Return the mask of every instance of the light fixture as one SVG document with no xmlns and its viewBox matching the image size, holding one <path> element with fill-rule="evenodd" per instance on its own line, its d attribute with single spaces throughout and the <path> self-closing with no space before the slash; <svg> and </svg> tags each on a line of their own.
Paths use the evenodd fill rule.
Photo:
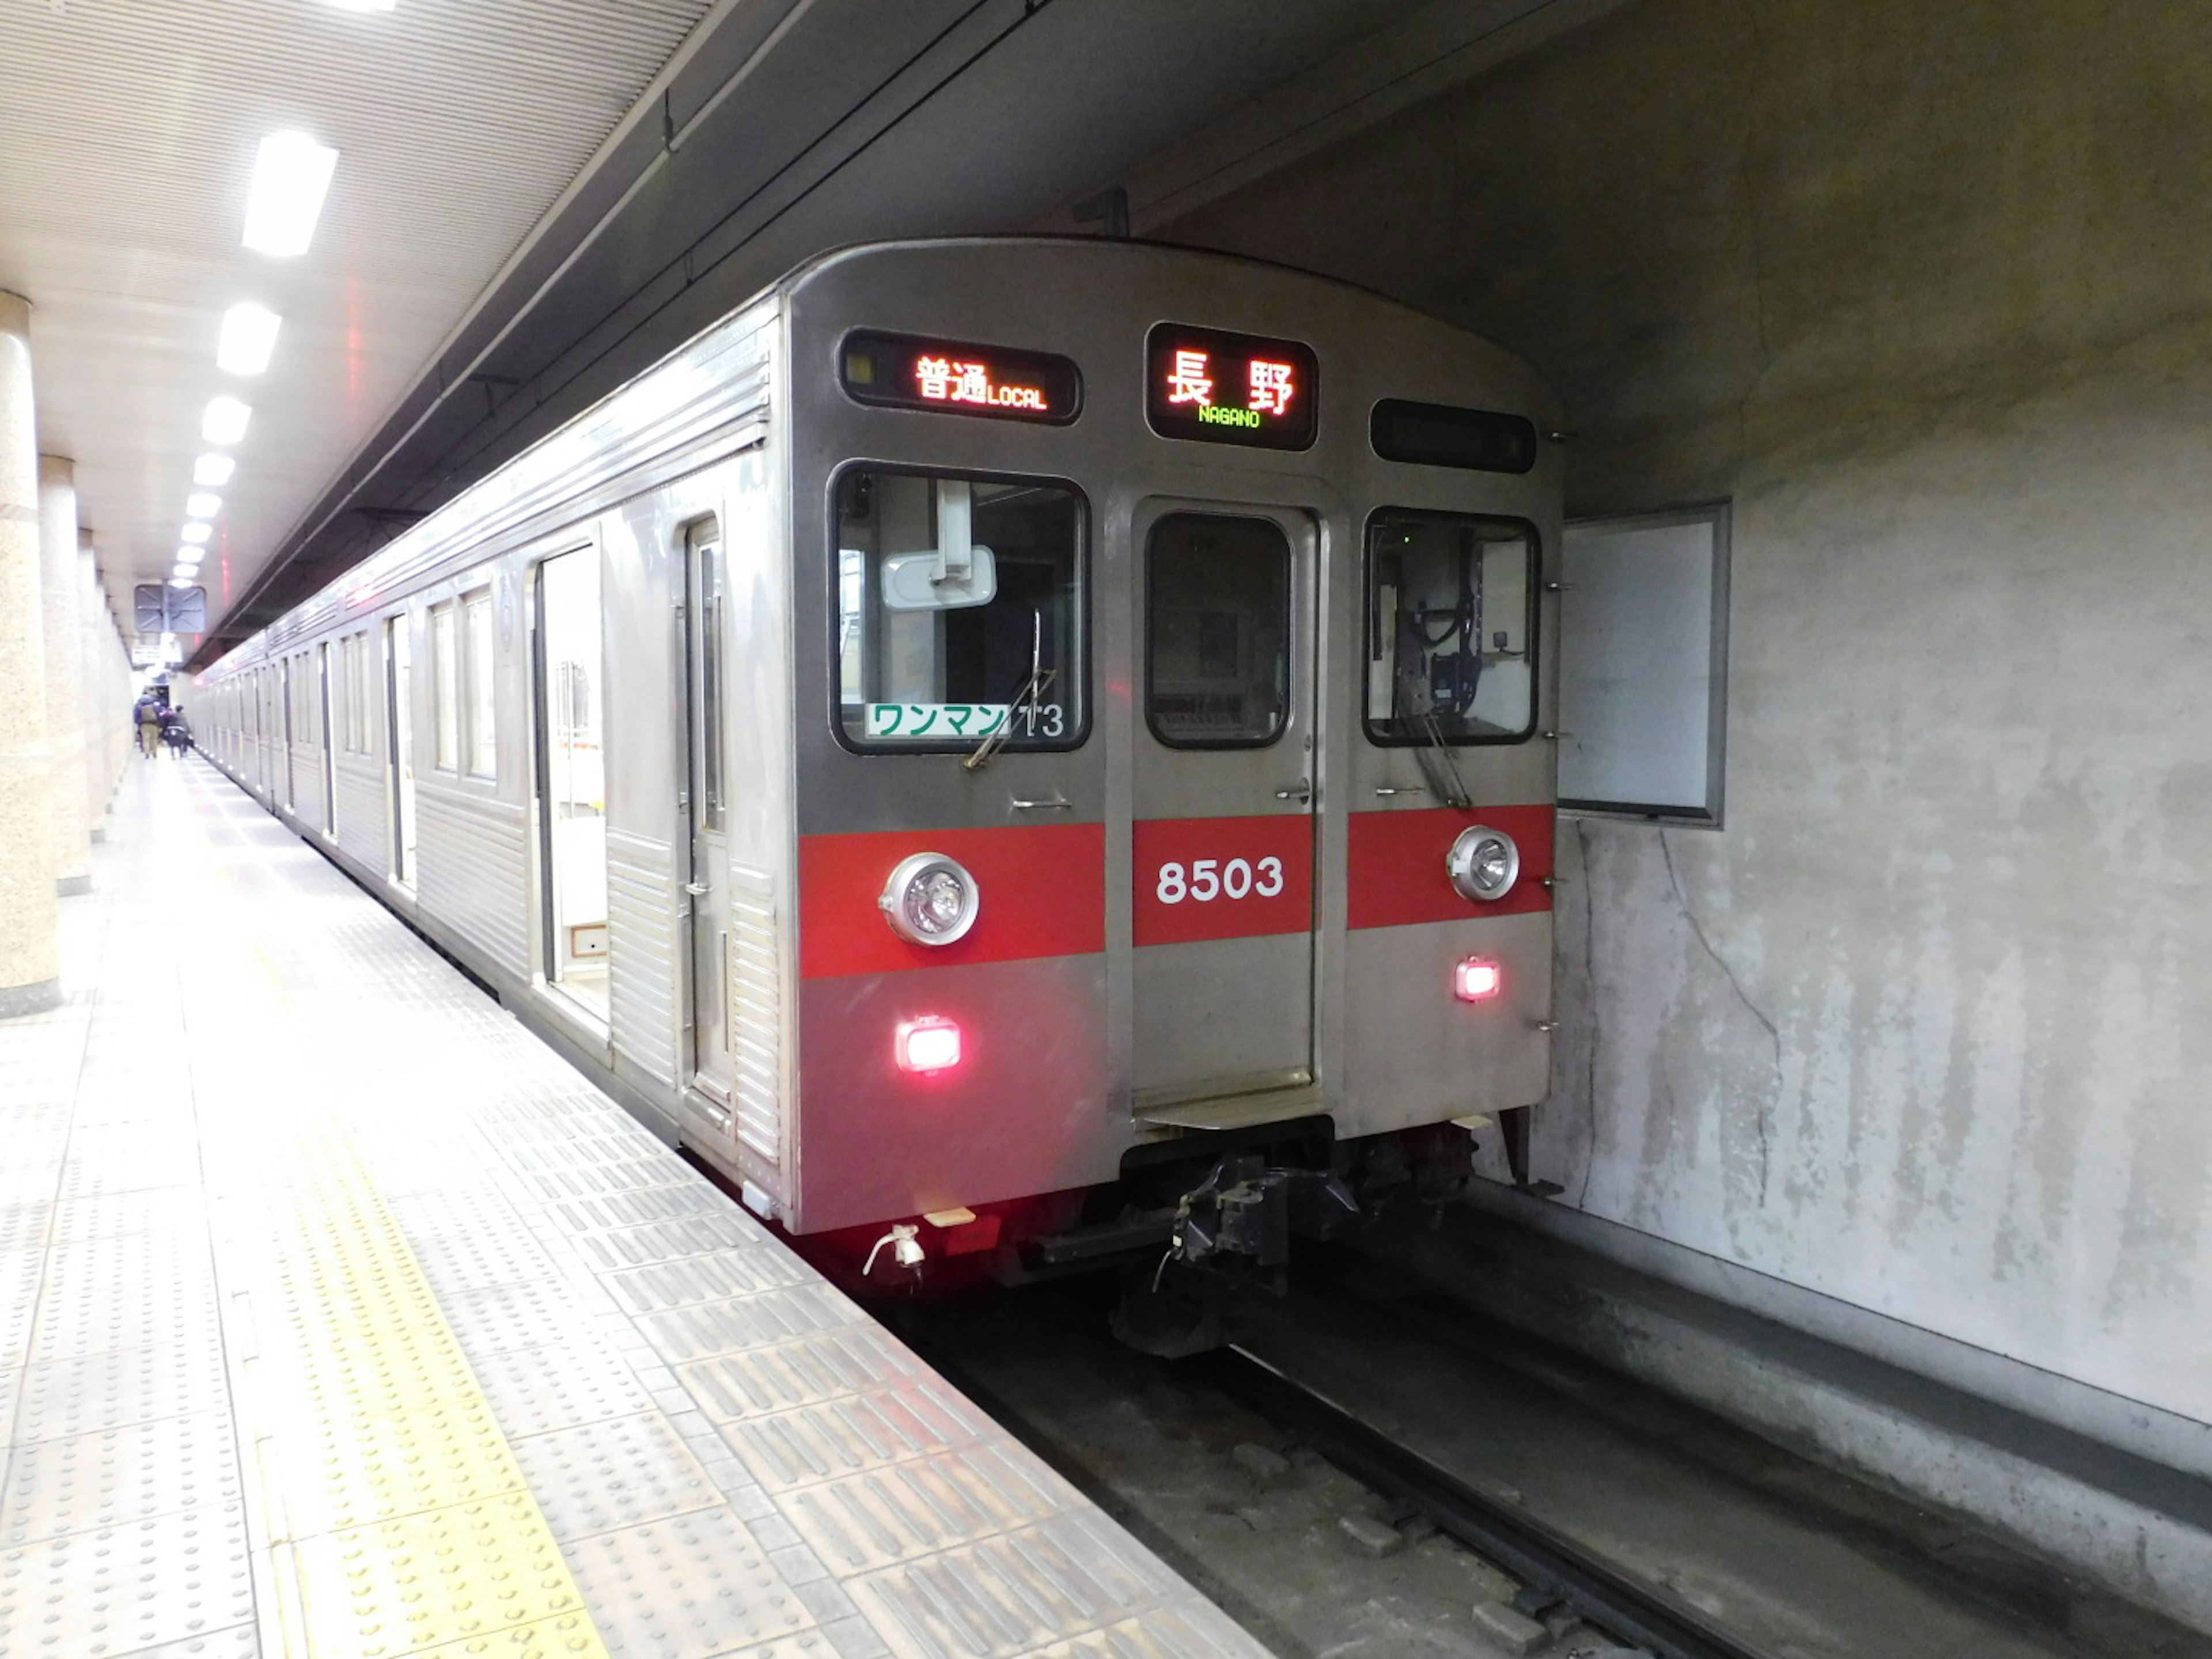
<svg viewBox="0 0 2212 1659">
<path fill-rule="evenodd" d="M 188 518 L 210 520 L 219 513 L 221 507 L 221 497 L 210 492 L 197 492 L 188 495 L 185 511 Z"/>
<path fill-rule="evenodd" d="M 203 522 L 192 521 L 184 525 L 179 532 L 181 541 L 187 544 L 204 544 L 210 539 L 212 532 L 211 526 Z"/>
<path fill-rule="evenodd" d="M 196 544 L 186 544 L 179 545 L 176 550 L 177 560 L 180 562 L 197 562 L 204 556 L 205 548 Z"/>
<path fill-rule="evenodd" d="M 1446 872 L 1453 887 L 1464 899 L 1490 903 L 1504 897 L 1513 886 L 1520 871 L 1520 856 L 1516 843 L 1506 832 L 1475 824 L 1460 831 L 1447 855 Z"/>
<path fill-rule="evenodd" d="M 201 430 L 204 440 L 210 443 L 222 445 L 235 444 L 243 439 L 252 413 L 251 406 L 234 398 L 225 395 L 212 399 L 204 410 Z"/>
<path fill-rule="evenodd" d="M 179 575 L 173 575 L 169 586 L 179 588 L 188 588 L 193 585 L 193 578 Z"/>
<path fill-rule="evenodd" d="M 895 1036 L 895 1058 L 900 1069 L 910 1073 L 928 1074 L 951 1069 L 960 1062 L 962 1050 L 961 1032 L 957 1022 L 930 1014 L 898 1024 Z"/>
<path fill-rule="evenodd" d="M 974 878 L 959 863 L 941 854 L 925 852 L 910 855 L 894 868 L 878 902 L 895 934 L 912 944 L 931 946 L 948 946 L 964 936 L 973 925 L 980 910 L 980 896 Z"/>
<path fill-rule="evenodd" d="M 203 453 L 195 462 L 192 475 L 192 483 L 203 487 L 218 489 L 227 485 L 234 471 L 235 462 L 233 457 L 219 453 Z"/>
<path fill-rule="evenodd" d="M 1474 1002 L 1494 999 L 1502 989 L 1502 969 L 1498 963 L 1485 958 L 1470 957 L 1455 963 L 1453 972 L 1454 995 L 1462 1001 Z"/>
<path fill-rule="evenodd" d="M 276 257 L 294 257 L 304 252 L 310 243 L 339 153 L 301 131 L 288 130 L 269 134 L 259 144 L 249 194 L 243 240 L 246 247 Z"/>
<path fill-rule="evenodd" d="M 258 375 L 268 368 L 282 320 L 277 314 L 256 302 L 246 301 L 231 306 L 224 313 L 218 340 L 216 357 L 218 368 L 226 373 L 243 376 Z"/>
</svg>

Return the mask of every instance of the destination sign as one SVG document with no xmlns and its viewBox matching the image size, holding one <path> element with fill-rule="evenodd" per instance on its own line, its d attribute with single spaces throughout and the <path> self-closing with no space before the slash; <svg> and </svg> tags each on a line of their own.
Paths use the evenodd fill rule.
<svg viewBox="0 0 2212 1659">
<path fill-rule="evenodd" d="M 1301 343 L 1162 323 L 1152 329 L 1147 339 L 1146 417 L 1152 430 L 1166 438 L 1297 451 L 1311 446 L 1317 432 L 1317 360 L 1312 349 Z"/>
<path fill-rule="evenodd" d="M 1056 424 L 1070 423 L 1080 412 L 1083 381 L 1076 364 L 1066 357 L 996 346 L 862 331 L 847 336 L 840 349 L 840 380 L 847 394 L 862 404 Z"/>
</svg>

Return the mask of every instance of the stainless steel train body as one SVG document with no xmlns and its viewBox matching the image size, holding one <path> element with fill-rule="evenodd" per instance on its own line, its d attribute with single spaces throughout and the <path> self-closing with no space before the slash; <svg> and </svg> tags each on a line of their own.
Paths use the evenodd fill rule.
<svg viewBox="0 0 2212 1659">
<path fill-rule="evenodd" d="M 1345 1141 L 1537 1103 L 1547 1091 L 1552 961 L 1552 693 L 1561 482 L 1551 396 L 1529 368 L 1494 346 L 1370 295 L 1291 270 L 1140 243 L 1023 238 L 869 246 L 817 259 L 419 525 L 204 674 L 191 714 L 217 763 L 469 968 L 625 1103 L 681 1138 L 797 1235 L 914 1222 L 912 1251 L 988 1245 L 1025 1200 L 1114 1183 L 1133 1150 L 1313 1119 Z"/>
</svg>

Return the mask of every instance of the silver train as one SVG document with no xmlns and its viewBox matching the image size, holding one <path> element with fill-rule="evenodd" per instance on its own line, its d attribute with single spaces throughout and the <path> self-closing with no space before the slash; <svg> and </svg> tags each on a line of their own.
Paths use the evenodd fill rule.
<svg viewBox="0 0 2212 1659">
<path fill-rule="evenodd" d="M 1463 1177 L 1469 1126 L 1541 1099 L 1549 1065 L 1556 567 L 1562 491 L 1553 398 L 1530 368 L 1494 346 L 1376 296 L 1305 274 L 1192 251 L 1093 240 L 980 239 L 860 246 L 814 260 L 419 525 L 202 675 L 191 712 L 204 750 L 228 774 L 469 969 L 569 1058 L 853 1282 L 988 1266 L 1002 1275 L 1146 1253 L 1248 1271 L 1380 1192 Z"/>
</svg>

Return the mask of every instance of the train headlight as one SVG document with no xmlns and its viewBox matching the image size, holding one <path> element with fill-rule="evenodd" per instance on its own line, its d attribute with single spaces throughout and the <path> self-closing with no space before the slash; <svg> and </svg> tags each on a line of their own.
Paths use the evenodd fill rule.
<svg viewBox="0 0 2212 1659">
<path fill-rule="evenodd" d="M 1494 902 L 1504 896 L 1513 887 L 1520 872 L 1520 854 L 1516 842 L 1505 832 L 1479 824 L 1464 829 L 1455 841 L 1447 858 L 1447 873 L 1455 890 L 1463 897 L 1479 902 Z"/>
<path fill-rule="evenodd" d="M 895 933 L 908 942 L 927 946 L 945 946 L 963 937 L 974 924 L 980 908 L 980 894 L 972 875 L 957 862 L 938 853 L 917 853 L 901 861 L 893 871 L 878 902 Z"/>
</svg>

